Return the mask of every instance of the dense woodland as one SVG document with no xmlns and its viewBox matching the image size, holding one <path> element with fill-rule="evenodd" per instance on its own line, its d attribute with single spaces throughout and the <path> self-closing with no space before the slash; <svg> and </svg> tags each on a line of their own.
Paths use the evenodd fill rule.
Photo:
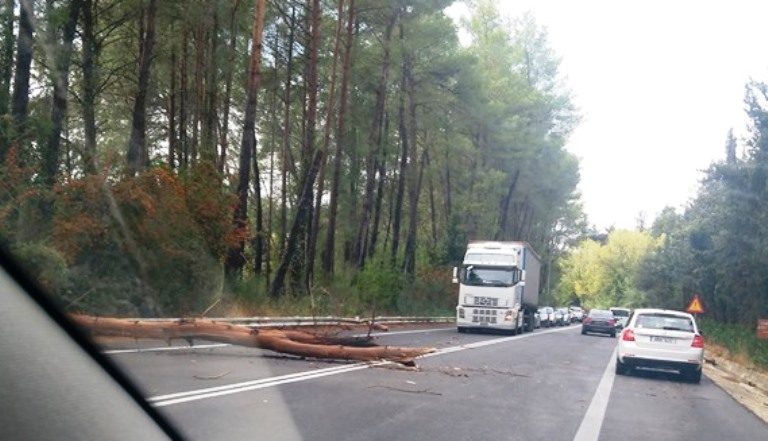
<svg viewBox="0 0 768 441">
<path fill-rule="evenodd" d="M 639 225 L 635 231 L 617 230 L 582 241 L 570 255 L 560 261 L 563 275 L 557 288 L 557 298 L 564 302 L 578 299 L 588 305 L 604 307 L 623 305 L 634 307 L 649 306 L 683 310 L 698 293 L 706 310 L 704 317 L 721 323 L 746 325 L 748 335 L 753 336 L 757 318 L 768 318 L 768 84 L 753 81 L 746 85 L 745 104 L 749 136 L 738 141 L 731 131 L 727 134 L 723 160 L 715 162 L 705 171 L 698 193 L 683 210 L 665 208 L 650 226 Z M 762 363 L 768 367 L 768 343 L 753 341 L 751 345 L 762 345 Z"/>
<path fill-rule="evenodd" d="M 0 24 L 0 240 L 67 308 L 89 312 L 132 315 L 195 314 L 235 304 L 241 312 L 258 313 L 259 305 L 310 304 L 313 311 L 349 312 L 400 311 L 429 306 L 454 306 L 449 266 L 459 260 L 468 239 L 529 240 L 544 258 L 548 287 L 564 245 L 584 230 L 585 222 L 575 189 L 579 179 L 578 161 L 562 147 L 578 119 L 543 31 L 530 17 L 502 18 L 490 0 L 468 2 L 471 14 L 459 27 L 444 12 L 450 0 L 254 0 L 1 0 Z"/>
</svg>

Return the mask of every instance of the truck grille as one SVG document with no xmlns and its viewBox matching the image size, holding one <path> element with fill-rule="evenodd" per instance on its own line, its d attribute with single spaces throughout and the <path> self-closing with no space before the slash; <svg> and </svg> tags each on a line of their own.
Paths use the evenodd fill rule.
<svg viewBox="0 0 768 441">
<path fill-rule="evenodd" d="M 472 312 L 472 323 L 497 323 L 496 310 L 482 309 L 474 309 Z"/>
<path fill-rule="evenodd" d="M 496 307 L 498 306 L 498 298 L 484 297 L 474 297 L 474 306 Z"/>
</svg>

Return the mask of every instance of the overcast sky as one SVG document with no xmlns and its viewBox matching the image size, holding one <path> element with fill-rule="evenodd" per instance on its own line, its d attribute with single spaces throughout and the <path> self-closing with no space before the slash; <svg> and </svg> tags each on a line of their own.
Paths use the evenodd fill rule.
<svg viewBox="0 0 768 441">
<path fill-rule="evenodd" d="M 739 138 L 746 136 L 746 120 L 743 109 L 744 86 L 749 79 L 768 80 L 768 1 L 658 1 L 654 0 L 634 1 L 505 0 L 497 2 L 502 13 L 513 18 L 528 10 L 548 32 L 550 45 L 561 58 L 560 72 L 584 118 L 571 137 L 566 147 L 580 158 L 582 199 L 590 222 L 601 228 L 611 227 L 634 228 L 640 212 L 650 221 L 666 205 L 681 209 L 695 194 L 704 169 L 714 160 L 723 159 L 726 132 L 732 127 Z M 467 10 L 462 4 L 448 8 L 453 17 Z"/>
</svg>

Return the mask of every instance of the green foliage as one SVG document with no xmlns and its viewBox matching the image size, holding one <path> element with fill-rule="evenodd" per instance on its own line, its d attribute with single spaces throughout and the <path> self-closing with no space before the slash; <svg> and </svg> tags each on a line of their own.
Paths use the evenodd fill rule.
<svg viewBox="0 0 768 441">
<path fill-rule="evenodd" d="M 754 324 L 750 325 L 725 323 L 712 319 L 699 319 L 697 323 L 702 330 L 706 339 L 726 348 L 732 355 L 737 356 L 742 355 L 746 357 L 758 366 L 768 370 L 768 340 L 759 340 L 756 336 L 756 332 Z"/>
<path fill-rule="evenodd" d="M 560 62 L 548 45 L 546 32 L 529 15 L 513 20 L 502 16 L 492 1 L 472 2 L 470 18 L 461 26 L 473 39 L 468 47 L 460 46 L 457 27 L 444 12 L 450 0 L 358 1 L 354 23 L 346 131 L 337 132 L 342 65 L 336 65 L 335 96 L 329 96 L 338 16 L 335 2 L 324 2 L 317 65 L 310 66 L 307 20 L 304 5 L 268 3 L 257 106 L 255 164 L 238 163 L 250 53 L 254 2 L 158 2 L 155 41 L 146 102 L 146 153 L 143 172 L 133 177 L 124 168 L 138 81 L 137 61 L 150 17 L 144 0 L 91 2 L 78 21 L 69 75 L 70 85 L 56 185 L 43 187 L 39 181 L 43 145 L 51 132 L 52 60 L 61 55 L 46 33 L 66 20 L 69 2 L 32 3 L 37 24 L 32 78 L 37 90 L 31 98 L 26 126 L 22 128 L 0 107 L 0 142 L 12 144 L 0 172 L 0 242 L 12 248 L 72 308 L 94 313 L 135 315 L 198 314 L 220 297 L 222 306 L 237 311 L 351 314 L 451 312 L 456 301 L 449 268 L 461 260 L 468 239 L 528 240 L 551 263 L 556 262 L 585 228 L 577 187 L 579 177 L 578 160 L 563 147 L 578 118 L 558 71 Z M 305 137 L 307 102 L 305 78 L 311 67 L 319 69 L 318 116 L 315 145 L 328 147 L 319 208 L 317 253 L 297 259 L 314 264 L 314 279 L 277 299 L 266 297 L 266 288 L 281 257 L 309 159 Z M 319 258 L 329 220 L 328 197 L 337 145 L 341 167 L 334 274 L 321 274 Z M 248 190 L 248 224 L 233 227 L 233 197 L 242 165 L 259 169 Z M 246 269 L 225 282 L 220 267 L 233 243 L 245 242 Z M 366 227 L 364 241 L 379 240 L 361 270 L 353 254 L 362 218 L 380 220 Z M 395 197 L 401 172 L 405 183 L 398 256 L 391 256 Z M 365 213 L 362 202 L 370 163 L 375 165 L 377 207 Z M 415 235 L 415 274 L 403 274 L 405 236 Z M 269 239 L 261 270 L 255 269 L 255 234 Z M 406 167 L 400 170 L 401 121 L 411 144 Z M 255 225 L 257 197 L 264 208 L 262 226 Z M 381 116 L 374 107 L 382 90 L 386 94 Z M 209 163 L 222 149 L 227 156 L 221 164 Z M 84 26 L 88 16 L 94 17 L 90 37 Z M 381 122 L 381 146 L 372 144 Z M 85 69 L 89 50 L 94 70 Z M 384 35 L 390 22 L 392 34 L 388 43 Z M 401 99 L 404 104 L 403 121 L 398 120 Z M 177 155 L 169 159 L 170 144 Z"/>
<path fill-rule="evenodd" d="M 636 278 L 644 258 L 658 246 L 657 242 L 649 233 L 624 230 L 616 230 L 609 233 L 606 244 L 601 244 L 592 240 L 585 240 L 560 263 L 563 273 L 556 295 L 559 302 L 564 304 L 570 302 L 574 296 L 578 297 L 584 306 L 606 308 L 613 306 L 636 307 L 646 306 L 648 303 L 643 292 L 636 288 L 637 284 Z"/>
</svg>

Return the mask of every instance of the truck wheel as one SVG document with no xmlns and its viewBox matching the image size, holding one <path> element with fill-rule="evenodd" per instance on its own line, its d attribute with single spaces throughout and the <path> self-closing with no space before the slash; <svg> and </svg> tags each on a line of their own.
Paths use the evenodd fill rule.
<svg viewBox="0 0 768 441">
<path fill-rule="evenodd" d="M 457 327 L 458 333 L 466 333 L 467 331 L 467 329 L 463 327 Z"/>
</svg>

